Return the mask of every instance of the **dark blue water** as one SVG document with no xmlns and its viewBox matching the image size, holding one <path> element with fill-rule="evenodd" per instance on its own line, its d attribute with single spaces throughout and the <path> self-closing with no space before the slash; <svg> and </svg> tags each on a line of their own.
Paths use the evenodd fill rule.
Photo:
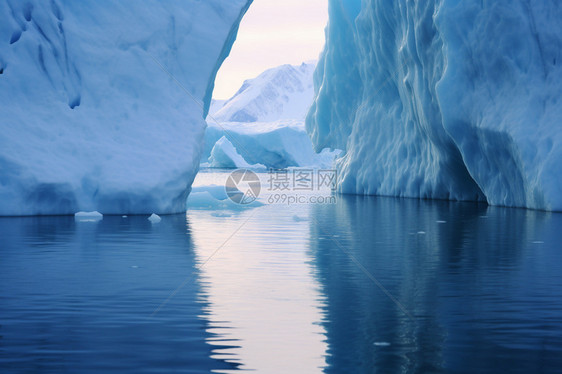
<svg viewBox="0 0 562 374">
<path fill-rule="evenodd" d="M 558 214 L 457 203 L 340 196 L 336 204 L 283 206 L 275 204 L 237 212 L 197 210 L 184 215 L 165 216 L 159 224 L 151 224 L 146 217 L 105 217 L 99 222 L 76 222 L 73 217 L 0 218 L 0 373 L 176 372 L 194 373 L 247 371 L 271 373 L 562 373 L 562 215 Z"/>
</svg>

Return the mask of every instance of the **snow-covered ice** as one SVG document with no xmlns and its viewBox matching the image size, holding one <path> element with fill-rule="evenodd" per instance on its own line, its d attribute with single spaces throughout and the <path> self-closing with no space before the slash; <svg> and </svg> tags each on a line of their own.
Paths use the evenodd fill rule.
<svg viewBox="0 0 562 374">
<path fill-rule="evenodd" d="M 75 221 L 82 222 L 97 222 L 102 220 L 103 219 L 103 215 L 97 211 L 86 212 L 82 211 L 74 214 L 75 220 Z"/>
<path fill-rule="evenodd" d="M 152 213 L 148 218 L 149 221 L 154 224 L 157 223 L 161 222 L 161 217 L 156 214 Z"/>
<path fill-rule="evenodd" d="M 75 217 L 94 217 L 98 218 L 103 217 L 103 215 L 97 211 L 85 212 L 82 211 L 80 212 L 75 213 Z"/>
<path fill-rule="evenodd" d="M 224 138 L 218 147 L 223 155 L 226 148 L 227 152 L 234 152 L 242 157 L 242 161 L 235 156 L 239 162 L 236 166 L 242 166 L 244 163 L 256 167 L 262 165 L 267 168 L 308 167 L 331 168 L 336 155 L 338 151 L 323 150 L 319 153 L 314 152 L 310 138 L 305 130 L 303 121 L 293 120 L 282 120 L 274 122 L 234 123 L 230 122 L 218 125 L 210 123 L 205 135 L 205 142 L 212 147 L 206 149 L 203 155 L 203 160 L 208 158 L 210 166 L 227 167 L 226 163 L 216 162 L 213 166 L 212 154 L 217 142 Z M 219 157 L 215 157 L 214 161 L 220 161 Z M 232 144 L 234 151 L 229 149 Z"/>
<path fill-rule="evenodd" d="M 207 110 L 210 103 L 215 75 L 234 41 L 240 20 L 251 0 L 159 1 L 155 0 L 119 2 L 81 1 L 5 0 L 0 3 L 0 215 L 71 214 L 80 210 L 88 211 L 97 210 L 105 214 L 175 213 L 183 211 L 190 186 L 199 167 Z M 195 100 L 185 93 L 186 89 Z"/>
<path fill-rule="evenodd" d="M 217 167 L 258 167 L 263 166 L 269 168 L 304 167 L 331 168 L 336 154 L 326 149 L 319 154 L 314 152 L 312 144 L 304 126 L 305 117 L 314 95 L 312 74 L 315 66 L 314 61 L 298 65 L 283 65 L 267 70 L 254 79 L 247 80 L 233 97 L 225 101 L 213 101 L 211 110 L 207 120 L 209 126 L 205 135 L 205 148 L 202 159 L 204 166 Z"/>
<path fill-rule="evenodd" d="M 220 122 L 272 122 L 280 120 L 304 119 L 312 102 L 314 96 L 313 75 L 316 64 L 315 62 L 307 62 L 300 65 L 283 65 L 269 69 L 252 79 L 246 80 L 236 94 L 231 98 L 225 101 L 214 102 L 214 108 L 209 112 L 214 119 Z"/>
<path fill-rule="evenodd" d="M 522 1 L 460 2 L 456 0 L 435 1 L 329 0 L 330 21 L 326 32 L 327 42 L 315 74 L 316 98 L 307 118 L 307 128 L 318 150 L 327 146 L 345 150 L 338 162 L 341 192 L 351 193 L 468 200 L 485 200 L 492 204 L 562 211 L 562 22 L 562 8 L 557 1 Z"/>
</svg>

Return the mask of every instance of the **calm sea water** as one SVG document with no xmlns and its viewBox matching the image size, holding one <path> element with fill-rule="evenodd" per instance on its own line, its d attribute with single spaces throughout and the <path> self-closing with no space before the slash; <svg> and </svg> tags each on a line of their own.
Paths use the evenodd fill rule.
<svg viewBox="0 0 562 374">
<path fill-rule="evenodd" d="M 473 204 L 370 197 L 338 196 L 334 204 L 274 204 L 235 211 L 191 210 L 185 215 L 164 216 L 159 224 L 151 224 L 145 216 L 105 216 L 100 222 L 78 222 L 72 217 L 0 218 L 0 373 L 164 373 L 171 372 L 194 373 L 250 371 L 268 373 L 562 373 L 562 214 L 499 208 Z M 226 173 L 202 173 L 197 183 L 224 182 Z"/>
</svg>

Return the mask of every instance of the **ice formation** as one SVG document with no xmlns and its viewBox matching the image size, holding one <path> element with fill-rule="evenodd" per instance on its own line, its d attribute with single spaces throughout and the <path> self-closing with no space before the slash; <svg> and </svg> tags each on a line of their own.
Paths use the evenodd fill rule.
<svg viewBox="0 0 562 374">
<path fill-rule="evenodd" d="M 210 112 L 214 118 L 220 122 L 270 122 L 289 119 L 304 119 L 312 102 L 314 96 L 313 75 L 316 63 L 311 61 L 297 65 L 283 65 L 266 70 L 255 78 L 246 80 L 236 94 L 228 100 L 219 104 L 215 110 Z"/>
<path fill-rule="evenodd" d="M 119 2 L 81 1 L 5 0 L 0 3 L 0 208 L 0 215 L 71 214 L 77 211 L 99 211 L 104 214 L 169 213 L 184 211 L 186 198 L 200 161 L 207 109 L 210 103 L 215 74 L 234 43 L 239 21 L 252 0 L 159 1 L 155 0 Z"/>
<path fill-rule="evenodd" d="M 203 159 L 209 158 L 209 163 L 203 166 L 218 167 L 259 167 L 272 168 L 305 167 L 331 168 L 337 151 L 333 152 L 327 149 L 318 154 L 314 150 L 310 139 L 305 130 L 304 121 L 290 120 L 283 121 L 243 123 L 229 122 L 218 124 L 209 123 L 205 136 L 206 148 Z M 230 157 L 222 157 L 225 153 L 234 154 L 237 161 L 232 162 Z M 209 151 L 209 144 L 212 148 Z"/>
<path fill-rule="evenodd" d="M 75 220 L 75 221 L 80 222 L 98 222 L 102 220 L 103 220 L 103 215 L 100 213 L 96 211 L 91 211 L 93 212 L 78 212 L 74 214 Z"/>
<path fill-rule="evenodd" d="M 161 222 L 162 218 L 156 214 L 152 213 L 147 219 L 152 223 L 154 224 L 159 223 Z"/>
<path fill-rule="evenodd" d="M 198 209 L 220 211 L 242 211 L 251 208 L 259 207 L 265 205 L 259 201 L 256 200 L 248 204 L 242 204 L 236 203 L 229 199 L 226 193 L 225 185 L 202 185 L 193 188 L 188 198 L 186 204 L 189 210 Z M 226 212 L 223 216 L 229 216 Z"/>
<path fill-rule="evenodd" d="M 213 147 L 209 159 L 209 167 L 214 168 L 264 168 L 266 167 L 260 164 L 250 165 L 238 152 L 229 140 L 224 136 L 218 140 Z"/>
<path fill-rule="evenodd" d="M 312 144 L 304 126 L 304 119 L 314 96 L 312 75 L 315 65 L 314 61 L 296 66 L 284 65 L 267 70 L 254 79 L 247 80 L 231 99 L 224 101 L 213 101 L 210 114 L 207 118 L 209 126 L 205 135 L 205 148 L 203 155 L 204 166 L 230 168 L 228 167 L 265 167 L 270 168 L 307 167 L 330 168 L 337 153 L 324 150 L 319 154 L 314 152 Z"/>
<path fill-rule="evenodd" d="M 447 0 L 433 1 L 329 0 L 330 21 L 326 33 L 327 43 L 315 74 L 316 98 L 307 118 L 307 128 L 317 149 L 328 147 L 344 149 L 344 153 L 338 161 L 341 191 L 351 193 L 468 200 L 485 200 L 492 204 L 562 211 L 562 22 L 562 5 L 554 0 L 532 2 L 503 0 L 486 2 Z"/>
</svg>

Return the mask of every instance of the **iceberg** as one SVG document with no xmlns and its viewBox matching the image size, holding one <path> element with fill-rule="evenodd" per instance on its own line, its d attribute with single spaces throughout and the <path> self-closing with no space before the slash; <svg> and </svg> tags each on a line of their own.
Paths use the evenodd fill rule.
<svg viewBox="0 0 562 374">
<path fill-rule="evenodd" d="M 219 168 L 250 167 L 262 167 L 278 169 L 290 167 L 304 167 L 331 168 L 335 157 L 340 152 L 327 149 L 317 154 L 305 129 L 304 120 L 314 96 L 313 77 L 315 62 L 308 62 L 298 65 L 283 65 L 269 69 L 255 78 L 246 80 L 236 94 L 228 100 L 213 100 L 207 121 L 208 127 L 205 136 L 205 147 L 202 158 L 203 166 Z"/>
<path fill-rule="evenodd" d="M 153 224 L 160 223 L 162 219 L 161 218 L 161 217 L 156 214 L 152 213 L 147 219 Z"/>
<path fill-rule="evenodd" d="M 332 168 L 335 157 L 340 152 L 327 149 L 322 150 L 319 154 L 314 151 L 310 138 L 305 129 L 304 121 L 294 120 L 282 120 L 274 122 L 263 122 L 241 123 L 236 122 L 210 123 L 205 134 L 205 140 L 206 148 L 203 153 L 203 160 L 208 159 L 210 163 L 201 165 L 212 167 L 240 167 L 281 169 L 291 167 L 312 167 L 328 169 Z M 224 157 L 225 153 L 232 156 Z"/>
<path fill-rule="evenodd" d="M 96 211 L 91 211 L 93 212 L 78 212 L 74 214 L 75 220 L 75 221 L 80 222 L 98 222 L 102 220 L 103 220 L 103 215 L 100 213 Z"/>
<path fill-rule="evenodd" d="M 258 164 L 250 165 L 238 152 L 229 140 L 224 136 L 218 140 L 213 147 L 209 159 L 209 168 L 265 168 L 265 166 Z"/>
<path fill-rule="evenodd" d="M 190 187 L 199 166 L 207 112 L 210 105 L 215 76 L 222 62 L 226 58 L 235 39 L 239 23 L 252 0 L 161 1 L 123 2 L 77 1 L 8 0 L 0 2 L 0 129 L 0 215 L 72 214 L 78 211 L 98 211 L 104 214 L 161 214 L 183 212 Z"/>
<path fill-rule="evenodd" d="M 562 211 L 562 63 L 562 6 L 556 1 L 527 2 L 523 1 L 464 2 L 448 0 L 418 2 L 371 0 L 329 0 L 329 24 L 326 30 L 326 45 L 315 73 L 315 99 L 306 119 L 306 127 L 317 150 L 330 147 L 344 150 L 336 162 L 340 178 L 339 191 L 345 193 L 371 194 L 423 198 L 487 201 L 488 204 Z"/>
</svg>

